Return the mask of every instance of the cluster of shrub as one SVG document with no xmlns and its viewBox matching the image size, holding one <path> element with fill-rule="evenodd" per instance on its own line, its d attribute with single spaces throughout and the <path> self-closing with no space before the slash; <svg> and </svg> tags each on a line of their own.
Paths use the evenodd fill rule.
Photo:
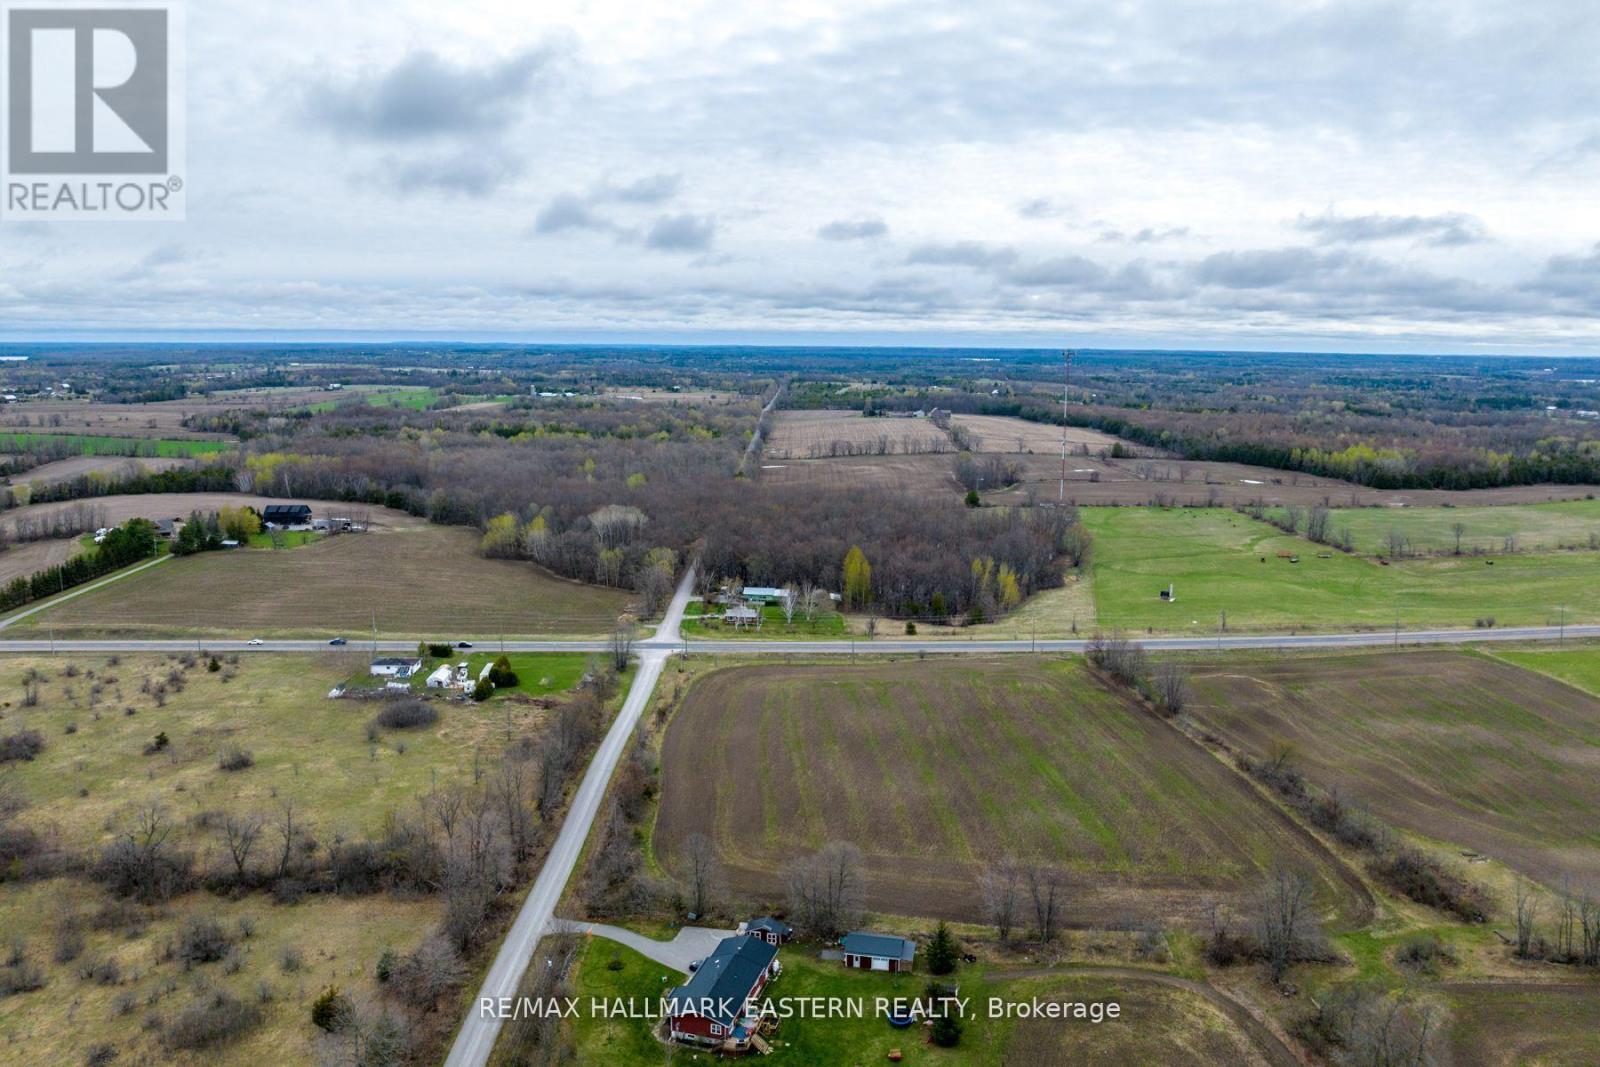
<svg viewBox="0 0 1600 1067">
<path fill-rule="evenodd" d="M 1119 684 L 1138 693 L 1168 717 L 1182 715 L 1190 699 L 1188 671 L 1176 661 L 1165 660 L 1152 664 L 1143 646 L 1117 633 L 1108 635 L 1096 632 L 1087 644 L 1085 654 L 1087 661 Z"/>
<path fill-rule="evenodd" d="M 1264 784 L 1312 823 L 1344 844 L 1368 854 L 1370 871 L 1378 880 L 1411 900 L 1452 914 L 1467 922 L 1485 922 L 1491 911 L 1491 900 L 1482 888 L 1448 868 L 1442 861 L 1403 841 L 1366 812 L 1344 800 L 1337 790 L 1317 791 L 1310 786 L 1285 750 L 1272 759 L 1261 759 L 1242 753 L 1235 758 L 1240 769 Z"/>
<path fill-rule="evenodd" d="M 376 837 L 322 839 L 292 802 L 269 812 L 207 810 L 180 822 L 161 802 L 147 803 L 120 816 L 108 845 L 79 853 L 16 822 L 22 800 L 0 781 L 0 881 L 72 876 L 94 880 L 112 896 L 105 912 L 131 931 L 144 926 L 150 907 L 163 908 L 183 893 L 200 890 L 231 899 L 259 891 L 280 905 L 292 905 L 308 894 L 364 895 L 382 892 L 443 897 L 445 915 L 436 930 L 408 955 L 385 954 L 376 974 L 384 996 L 375 1004 L 358 1004 L 337 995 L 318 1012 L 336 1060 L 380 1067 L 405 1062 L 415 1046 L 414 1016 L 427 1013 L 465 978 L 466 955 L 485 943 L 505 898 L 534 858 L 584 759 L 602 733 L 605 701 L 617 691 L 615 673 L 597 666 L 592 684 L 557 710 L 546 731 L 511 740 L 496 765 L 478 767 L 470 783 L 434 788 L 410 812 L 393 815 Z M 201 973 L 192 1002 L 163 1018 L 153 1011 L 147 1023 L 170 1049 L 214 1049 L 259 1027 L 263 1009 L 206 981 Z M 238 945 L 254 927 L 235 930 L 198 914 L 185 921 L 160 958 L 193 972 L 215 965 L 229 975 L 238 969 Z M 374 721 L 383 729 L 404 730 L 438 721 L 433 702 L 403 697 L 386 701 Z M 34 990 L 47 979 L 21 946 L 0 969 L 0 996 Z M 57 960 L 70 963 L 84 950 L 80 920 L 58 930 Z M 90 960 L 79 968 L 85 979 L 113 985 L 122 981 L 112 961 Z M 5 750 L 30 759 L 44 744 L 31 730 L 4 738 Z M 218 760 L 224 770 L 241 770 L 254 761 L 244 749 L 229 749 Z M 286 953 L 284 971 L 300 969 Z M 202 860 L 193 845 L 208 840 Z M 272 995 L 264 984 L 260 1003 Z"/>
</svg>

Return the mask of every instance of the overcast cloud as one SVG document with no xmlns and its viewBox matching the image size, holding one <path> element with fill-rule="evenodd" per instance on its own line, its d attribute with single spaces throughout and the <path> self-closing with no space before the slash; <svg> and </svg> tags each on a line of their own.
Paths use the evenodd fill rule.
<svg viewBox="0 0 1600 1067">
<path fill-rule="evenodd" d="M 1600 282 L 1599 22 L 1587 0 L 1378 0 L 1181 2 L 826 0 L 800 9 L 612 0 L 309 3 L 211 0 L 189 6 L 189 221 L 180 224 L 0 226 L 0 327 L 13 336 L 83 330 L 440 331 L 529 337 L 743 335 L 950 342 L 1595 351 Z"/>
</svg>

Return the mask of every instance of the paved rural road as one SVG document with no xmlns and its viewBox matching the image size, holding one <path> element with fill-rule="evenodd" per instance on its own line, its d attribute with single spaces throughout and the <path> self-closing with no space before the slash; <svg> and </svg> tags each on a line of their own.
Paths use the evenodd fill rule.
<svg viewBox="0 0 1600 1067">
<path fill-rule="evenodd" d="M 548 933 L 569 933 L 588 936 L 598 936 L 621 944 L 662 965 L 687 975 L 691 963 L 707 957 L 723 939 L 734 936 L 734 930 L 686 926 L 681 928 L 671 941 L 656 940 L 617 926 L 555 918 L 547 929 Z"/>
<path fill-rule="evenodd" d="M 1351 649 L 1405 646 L 1600 638 L 1600 625 L 1486 629 L 1304 634 L 1260 634 L 1216 636 L 1150 637 L 1127 635 L 1150 651 L 1220 651 L 1246 649 Z M 680 616 L 658 628 L 657 635 L 634 645 L 639 654 L 689 651 L 697 654 L 772 655 L 934 654 L 943 653 L 1083 653 L 1088 641 L 1081 639 L 988 639 L 791 641 L 751 639 L 686 641 L 677 633 Z M 180 639 L 44 639 L 0 640 L 0 652 L 79 652 L 116 653 L 206 651 L 223 652 L 315 652 L 329 649 L 326 639 L 271 639 L 254 646 L 237 639 L 194 638 Z M 541 652 L 602 652 L 610 649 L 606 640 L 504 640 L 489 638 L 474 642 L 474 651 Z M 414 652 L 415 640 L 357 641 L 345 648 L 386 652 Z M 22 617 L 21 613 L 0 621 L 0 629 Z"/>
<path fill-rule="evenodd" d="M 553 847 L 472 1004 L 446 1060 L 446 1067 L 480 1067 L 487 1062 L 503 1022 L 492 1010 L 486 1012 L 482 1005 L 515 996 L 524 972 L 575 867 L 616 766 L 645 707 L 671 651 L 692 588 L 695 568 L 688 568 L 657 632 L 663 643 L 642 650 L 634 680 L 619 712 L 579 785 Z"/>
</svg>

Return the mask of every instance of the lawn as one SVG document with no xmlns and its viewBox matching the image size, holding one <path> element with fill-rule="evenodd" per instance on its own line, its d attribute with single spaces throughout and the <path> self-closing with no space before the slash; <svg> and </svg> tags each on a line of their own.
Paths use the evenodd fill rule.
<svg viewBox="0 0 1600 1067">
<path fill-rule="evenodd" d="M 1269 1062 L 1232 1021 L 1198 991 L 1148 980 L 1065 974 L 1020 978 L 981 968 L 966 968 L 948 980 L 959 985 L 961 996 L 972 998 L 965 1033 L 956 1049 L 940 1049 L 926 1042 L 920 1028 L 896 1031 L 877 1012 L 877 998 L 913 998 L 922 994 L 929 979 L 923 975 L 887 975 L 847 971 L 838 964 L 817 959 L 812 950 L 792 945 L 779 953 L 784 970 L 767 994 L 775 1004 L 788 1003 L 794 1012 L 806 998 L 829 998 L 859 1006 L 861 1018 L 790 1018 L 782 1021 L 772 1044 L 771 1062 L 836 1067 L 884 1061 L 891 1049 L 900 1049 L 905 1063 L 967 1067 L 1008 1064 L 1135 1064 L 1176 1063 L 1254 1067 Z M 584 1008 L 592 997 L 655 999 L 684 978 L 622 946 L 591 938 L 580 953 L 573 986 Z M 649 1021 L 600 1018 L 585 1010 L 573 1022 L 579 1062 L 626 1066 L 663 1063 L 667 1052 L 651 1035 Z M 989 1016 L 990 997 L 1014 1003 L 1031 999 L 1120 1005 L 1120 1018 L 1018 1022 Z"/>
<path fill-rule="evenodd" d="M 1600 787 L 1593 770 L 1600 762 L 1600 702 L 1551 678 L 1469 652 L 1432 651 L 1334 656 L 1276 657 L 1257 653 L 1214 658 L 1194 669 L 1192 717 L 1242 750 L 1272 758 L 1285 749 L 1313 784 L 1334 788 L 1387 823 L 1435 841 L 1474 850 L 1554 887 L 1568 874 L 1580 885 L 1600 877 L 1600 826 L 1592 816 L 1600 806 Z"/>
<path fill-rule="evenodd" d="M 700 617 L 709 611 L 703 602 L 695 601 L 687 605 L 681 631 L 685 637 L 708 639 L 794 639 L 799 638 L 836 639 L 846 636 L 845 618 L 840 613 L 829 610 L 819 612 L 814 619 L 808 622 L 798 610 L 792 622 L 786 622 L 781 607 L 770 605 L 761 608 L 762 617 L 760 629 L 750 626 L 736 626 L 704 621 Z M 890 632 L 897 630 L 894 623 L 881 623 Z M 714 607 L 710 611 L 715 614 L 721 609 Z"/>
<path fill-rule="evenodd" d="M 38 445 L 64 445 L 84 455 L 147 456 L 165 458 L 206 456 L 235 448 L 230 442 L 197 440 L 119 437 L 102 435 L 13 432 L 0 432 L 0 442 L 21 450 Z"/>
<path fill-rule="evenodd" d="M 576 686 L 593 660 L 594 656 L 584 653 L 512 653 L 505 655 L 518 677 L 518 684 L 505 692 L 519 693 L 530 696 L 543 696 L 568 690 Z M 475 653 L 469 660 L 469 668 L 475 675 L 487 663 L 499 658 L 499 653 Z"/>
<path fill-rule="evenodd" d="M 1317 872 L 1324 905 L 1346 917 L 1360 908 L 1318 847 L 1229 770 L 1178 732 L 1091 679 L 1079 661 L 943 659 L 819 667 L 767 665 L 720 670 L 693 683 L 663 739 L 661 805 L 652 840 L 657 861 L 672 869 L 682 841 L 696 832 L 714 837 L 734 891 L 762 901 L 784 898 L 783 870 L 795 856 L 837 839 L 853 842 L 867 856 L 867 906 L 878 912 L 975 920 L 982 916 L 976 881 L 985 864 L 1005 854 L 1026 861 L 1042 855 L 1065 870 L 1069 884 L 1068 923 L 1103 924 L 1108 917 L 1194 921 L 1208 899 L 1235 903 L 1279 860 Z M 706 751 L 738 774 L 707 774 Z"/>
<path fill-rule="evenodd" d="M 1408 560 L 1391 566 L 1329 550 L 1232 511 L 1220 509 L 1086 508 L 1079 513 L 1093 536 L 1092 575 L 1098 625 L 1105 628 L 1215 634 L 1225 612 L 1228 630 L 1321 630 L 1354 627 L 1411 629 L 1434 626 L 1467 627 L 1491 618 L 1499 625 L 1555 625 L 1565 605 L 1567 621 L 1600 621 L 1600 601 L 1577 594 L 1600 579 L 1600 553 L 1580 552 Z M 1176 601 L 1164 603 L 1157 594 L 1172 585 Z"/>
<path fill-rule="evenodd" d="M 630 599 L 624 592 L 558 579 L 525 562 L 484 559 L 476 554 L 476 535 L 462 528 L 421 526 L 378 532 L 321 538 L 293 551 L 207 552 L 173 561 L 66 602 L 23 621 L 18 628 L 132 636 L 187 635 L 366 637 L 375 626 L 383 636 L 432 639 L 484 638 L 530 634 L 597 635 L 608 633 Z"/>
<path fill-rule="evenodd" d="M 1600 538 L 1600 500 L 1578 500 L 1553 503 L 1470 507 L 1334 508 L 1329 521 L 1330 530 L 1350 529 L 1358 552 L 1365 554 L 1387 553 L 1390 531 L 1401 530 L 1416 552 L 1453 553 L 1456 547 L 1455 524 L 1462 525 L 1461 550 L 1467 552 L 1504 553 L 1507 538 L 1513 538 L 1517 549 L 1592 547 L 1591 538 Z"/>
</svg>

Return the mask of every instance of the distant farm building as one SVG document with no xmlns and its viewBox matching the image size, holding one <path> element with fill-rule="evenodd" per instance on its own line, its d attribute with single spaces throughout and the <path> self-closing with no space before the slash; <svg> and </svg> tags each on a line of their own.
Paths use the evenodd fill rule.
<svg viewBox="0 0 1600 1067">
<path fill-rule="evenodd" d="M 282 528 L 298 526 L 310 526 L 312 522 L 311 508 L 304 504 L 274 504 L 265 506 L 262 512 L 262 520 L 269 527 Z"/>
<path fill-rule="evenodd" d="M 421 659 L 391 658 L 379 658 L 371 661 L 369 665 L 369 675 L 376 677 L 409 678 L 422 667 Z"/>
<path fill-rule="evenodd" d="M 154 523 L 158 537 L 167 540 L 175 540 L 178 530 L 178 521 L 174 519 L 157 519 Z"/>
<path fill-rule="evenodd" d="M 722 940 L 685 985 L 672 989 L 665 1000 L 671 1039 L 730 1052 L 768 1051 L 758 1032 L 761 1024 L 755 1003 L 766 985 L 781 972 L 776 946 L 762 938 L 737 936 Z"/>
<path fill-rule="evenodd" d="M 912 970 L 916 946 L 914 942 L 902 937 L 858 931 L 846 935 L 841 942 L 845 967 L 879 971 L 898 972 Z"/>
<path fill-rule="evenodd" d="M 789 600 L 791 595 L 787 590 L 771 587 L 755 587 L 747 586 L 742 589 L 741 596 L 747 604 L 763 605 L 783 605 Z"/>
</svg>

